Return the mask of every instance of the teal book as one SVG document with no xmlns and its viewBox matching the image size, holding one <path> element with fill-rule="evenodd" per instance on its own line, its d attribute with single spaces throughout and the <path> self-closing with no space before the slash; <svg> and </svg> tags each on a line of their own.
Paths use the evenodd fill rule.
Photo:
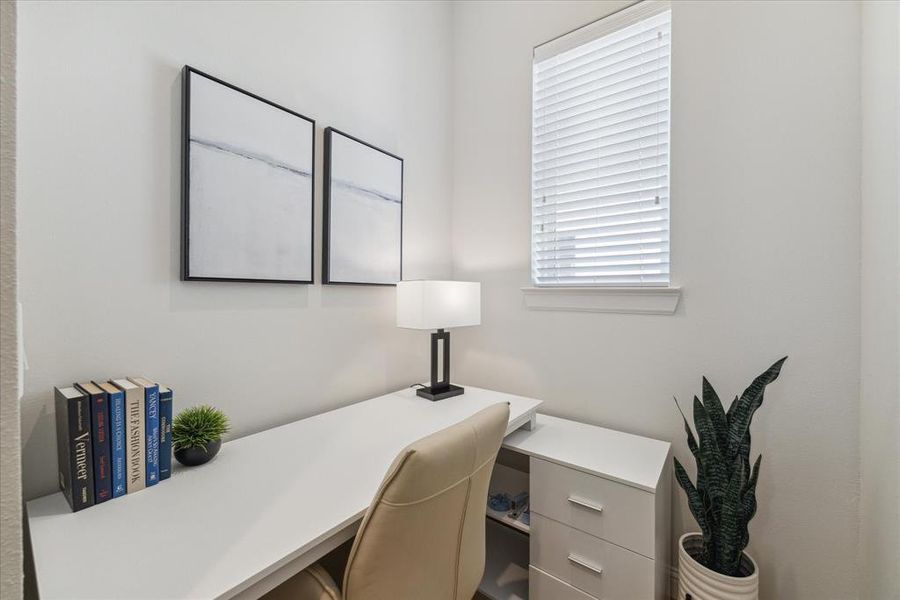
<svg viewBox="0 0 900 600">
<path fill-rule="evenodd" d="M 170 388 L 160 385 L 159 392 L 160 443 L 159 456 L 159 480 L 165 480 L 171 476 L 172 460 L 172 429 L 173 407 L 173 392 Z"/>
</svg>

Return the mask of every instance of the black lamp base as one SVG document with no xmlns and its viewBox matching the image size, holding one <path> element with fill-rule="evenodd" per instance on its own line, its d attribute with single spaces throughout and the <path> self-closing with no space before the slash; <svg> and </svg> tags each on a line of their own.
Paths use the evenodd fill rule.
<svg viewBox="0 0 900 600">
<path fill-rule="evenodd" d="M 448 384 L 431 387 L 417 388 L 417 395 L 421 397 L 426 398 L 432 401 L 436 401 L 464 394 L 464 387 Z"/>
</svg>

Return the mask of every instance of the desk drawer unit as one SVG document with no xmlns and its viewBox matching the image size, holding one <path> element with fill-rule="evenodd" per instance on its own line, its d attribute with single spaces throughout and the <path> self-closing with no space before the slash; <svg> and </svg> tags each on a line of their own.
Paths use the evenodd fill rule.
<svg viewBox="0 0 900 600">
<path fill-rule="evenodd" d="M 532 430 L 516 432 L 505 440 L 504 448 L 529 455 L 530 528 L 529 549 L 529 600 L 668 600 L 670 552 L 670 542 L 671 446 L 665 442 L 546 415 L 538 415 Z"/>
<path fill-rule="evenodd" d="M 593 597 L 578 589 L 532 566 L 529 569 L 529 598 L 543 598 L 555 600 L 594 600 Z"/>
<path fill-rule="evenodd" d="M 623 600 L 650 599 L 654 597 L 654 561 L 646 557 L 533 512 L 531 523 L 530 558 L 531 565 L 601 600 Z"/>
<path fill-rule="evenodd" d="M 654 494 L 532 457 L 530 466 L 532 479 L 531 504 L 532 511 L 639 553 L 650 558 L 654 558 L 655 548 L 654 506 L 655 502 Z"/>
</svg>

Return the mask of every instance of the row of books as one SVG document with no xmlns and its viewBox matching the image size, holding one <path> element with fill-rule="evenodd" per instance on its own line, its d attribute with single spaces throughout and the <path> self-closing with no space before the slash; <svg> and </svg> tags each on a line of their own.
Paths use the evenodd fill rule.
<svg viewBox="0 0 900 600">
<path fill-rule="evenodd" d="M 74 512 L 153 485 L 170 477 L 172 452 L 171 428 L 173 391 L 142 376 L 130 378 L 76 383 L 71 387 L 55 388 L 55 397 L 59 476 L 59 486 Z"/>
</svg>

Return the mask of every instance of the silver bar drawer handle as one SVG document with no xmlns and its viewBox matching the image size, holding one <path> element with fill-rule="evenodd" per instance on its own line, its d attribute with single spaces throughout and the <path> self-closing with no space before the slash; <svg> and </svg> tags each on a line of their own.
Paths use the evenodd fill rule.
<svg viewBox="0 0 900 600">
<path fill-rule="evenodd" d="M 579 557 L 572 554 L 568 554 L 568 560 L 573 563 L 577 565 L 593 572 L 598 575 L 602 575 L 603 567 L 596 566 L 585 560 Z"/>
<path fill-rule="evenodd" d="M 575 497 L 569 496 L 568 501 L 573 504 L 592 510 L 598 512 L 603 512 L 603 506 L 592 503 Z"/>
</svg>

